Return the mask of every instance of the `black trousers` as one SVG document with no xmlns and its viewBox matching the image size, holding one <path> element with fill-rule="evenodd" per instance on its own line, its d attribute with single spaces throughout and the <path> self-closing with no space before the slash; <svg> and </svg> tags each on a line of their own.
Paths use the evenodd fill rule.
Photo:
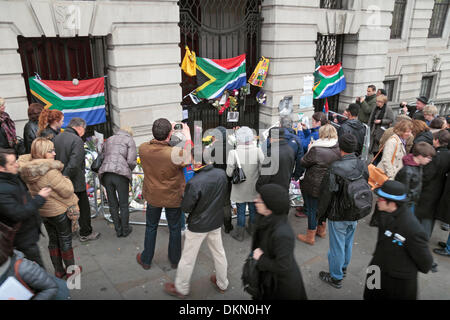
<svg viewBox="0 0 450 320">
<path fill-rule="evenodd" d="M 45 269 L 38 245 L 36 243 L 22 247 L 16 247 L 17 250 L 22 252 L 24 255 L 26 259 L 33 261 L 40 265 L 41 267 Z"/>
<path fill-rule="evenodd" d="M 79 199 L 78 203 L 80 211 L 80 216 L 78 222 L 79 222 L 80 230 L 79 232 L 80 236 L 88 236 L 92 233 L 91 220 L 91 214 L 89 202 L 88 197 L 86 191 L 81 191 L 83 192 L 75 192 L 75 193 Z"/>
<path fill-rule="evenodd" d="M 365 287 L 364 296 L 363 295 L 364 300 L 417 300 L 417 277 L 414 279 L 400 279 L 391 277 L 385 273 L 381 272 L 380 285 L 380 289 L 368 289 L 367 283 Z"/>
<path fill-rule="evenodd" d="M 59 249 L 63 252 L 67 251 L 72 249 L 72 236 L 71 221 L 64 212 L 63 214 L 53 217 L 43 217 L 43 222 L 47 232 L 49 238 L 49 242 L 48 246 L 49 250 L 55 249 Z"/>
<path fill-rule="evenodd" d="M 108 199 L 109 209 L 114 225 L 117 236 L 128 232 L 129 226 L 129 181 L 126 177 L 113 173 L 108 172 L 103 175 L 102 180 L 103 185 L 105 186 Z M 120 214 L 118 213 L 120 208 Z"/>
</svg>

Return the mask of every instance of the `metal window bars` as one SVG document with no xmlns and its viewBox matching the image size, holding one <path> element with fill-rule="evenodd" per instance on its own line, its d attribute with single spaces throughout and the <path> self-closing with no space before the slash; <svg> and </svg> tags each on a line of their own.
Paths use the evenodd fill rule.
<svg viewBox="0 0 450 320">
<path fill-rule="evenodd" d="M 405 12 L 407 1 L 405 0 L 396 0 L 395 2 L 392 21 L 390 38 L 393 39 L 397 39 L 401 38 L 401 37 L 403 26 Z"/>
<path fill-rule="evenodd" d="M 448 10 L 450 4 L 450 0 L 435 0 L 429 29 L 428 38 L 438 38 L 442 37 Z"/>
</svg>

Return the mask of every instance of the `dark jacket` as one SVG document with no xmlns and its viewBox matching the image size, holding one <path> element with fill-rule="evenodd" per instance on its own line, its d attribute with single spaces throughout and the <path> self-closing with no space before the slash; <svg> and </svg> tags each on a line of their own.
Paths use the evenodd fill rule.
<svg viewBox="0 0 450 320">
<path fill-rule="evenodd" d="M 403 163 L 404 165 L 400 171 L 396 175 L 394 179 L 404 184 L 406 187 L 409 203 L 417 204 L 419 200 L 422 187 L 422 166 L 418 164 L 413 160 L 413 154 L 409 154 L 403 157 Z"/>
<path fill-rule="evenodd" d="M 44 205 L 45 199 L 37 194 L 33 199 L 25 184 L 18 175 L 14 175 L 9 173 L 0 172 L 0 221 L 12 227 L 18 223 L 22 225 L 16 234 L 14 241 L 14 246 L 18 248 L 23 248 L 38 242 L 40 230 L 41 220 L 38 209 Z"/>
<path fill-rule="evenodd" d="M 418 111 L 414 110 L 414 111 L 410 116 L 412 119 L 421 120 L 425 122 L 425 120 L 424 116 L 423 111 Z"/>
<path fill-rule="evenodd" d="M 54 298 L 58 291 L 58 286 L 57 284 L 46 270 L 42 268 L 36 263 L 25 258 L 23 253 L 15 250 L 13 255 L 10 260 L 10 265 L 6 272 L 2 275 L 0 275 L 0 285 L 9 277 L 16 277 L 14 267 L 17 260 L 22 259 L 22 261 L 19 266 L 18 273 L 27 286 L 32 290 L 35 295 L 32 298 L 32 300 L 50 300 Z"/>
<path fill-rule="evenodd" d="M 295 154 L 293 149 L 288 145 L 288 141 L 285 139 L 281 139 L 280 141 L 271 145 L 270 150 L 270 156 L 265 158 L 261 170 L 261 174 L 256 183 L 256 191 L 258 191 L 261 186 L 265 184 L 274 183 L 282 186 L 289 190 L 290 183 L 295 163 Z"/>
<path fill-rule="evenodd" d="M 352 120 L 347 120 L 339 127 L 338 132 L 338 136 L 340 136 L 344 134 L 345 133 L 349 133 L 354 135 L 357 139 L 357 147 L 355 153 L 358 158 L 361 155 L 364 143 L 364 140 L 366 132 L 366 128 L 362 122 L 356 119 L 350 119 Z"/>
<path fill-rule="evenodd" d="M 54 137 L 54 143 L 56 155 L 54 160 L 59 160 L 64 164 L 63 175 L 69 177 L 73 184 L 74 188 L 74 192 L 82 192 L 86 190 L 85 173 L 85 157 L 84 142 L 75 130 L 71 127 L 67 127 L 64 132 L 61 133 Z"/>
<path fill-rule="evenodd" d="M 252 241 L 252 251 L 258 247 L 264 252 L 257 262 L 257 267 L 261 273 L 260 277 L 264 290 L 262 300 L 306 300 L 307 298 L 303 282 L 301 273 L 294 256 L 295 238 L 294 232 L 288 222 L 286 215 L 272 215 L 259 217 Z"/>
<path fill-rule="evenodd" d="M 321 187 L 322 192 L 319 198 L 318 211 L 318 220 L 322 221 L 326 217 L 332 221 L 355 221 L 359 219 L 359 214 L 350 210 L 345 210 L 343 207 L 344 192 L 348 192 L 345 189 L 345 181 L 343 177 L 347 177 L 350 179 L 355 179 L 361 176 L 367 181 L 369 176 L 367 167 L 364 162 L 357 158 L 355 154 L 353 153 L 344 155 L 340 160 L 333 162 L 324 177 Z"/>
<path fill-rule="evenodd" d="M 25 125 L 24 130 L 23 137 L 26 150 L 26 154 L 29 154 L 31 151 L 31 145 L 33 141 L 37 136 L 38 126 L 38 122 L 36 121 L 28 121 Z"/>
<path fill-rule="evenodd" d="M 334 147 L 315 146 L 313 145 L 303 158 L 301 162 L 302 166 L 307 169 L 304 178 L 301 183 L 301 191 L 313 197 L 317 198 L 320 196 L 321 192 L 320 188 L 322 180 L 326 173 L 331 163 L 341 158 L 340 151 L 337 143 Z"/>
<path fill-rule="evenodd" d="M 417 288 L 415 284 L 417 281 L 417 272 L 427 273 L 431 268 L 433 260 L 431 253 L 428 246 L 428 237 L 417 219 L 410 211 L 406 205 L 401 205 L 394 213 L 380 212 L 378 219 L 378 238 L 373 258 L 369 265 L 375 265 L 379 266 L 381 273 L 387 276 L 388 283 L 390 277 L 397 284 L 392 293 L 389 289 L 389 284 L 382 281 L 380 285 L 382 291 L 376 290 L 366 290 L 365 299 L 367 293 L 369 296 L 382 294 L 378 298 L 391 299 L 397 299 L 414 298 L 418 292 L 408 292 L 407 288 Z M 397 242 L 393 242 L 395 233 L 406 239 L 401 246 Z M 413 282 L 412 287 L 410 282 Z"/>
<path fill-rule="evenodd" d="M 52 128 L 49 126 L 47 126 L 44 130 L 39 133 L 39 137 L 44 137 L 49 139 L 53 142 L 55 141 L 55 137 L 61 133 L 60 131 L 57 131 Z"/>
<path fill-rule="evenodd" d="M 0 126 L 0 148 L 7 149 L 11 148 L 8 141 L 5 130 Z M 1 121 L 0 123 L 1 125 Z"/>
<path fill-rule="evenodd" d="M 104 173 L 108 172 L 117 174 L 125 177 L 132 181 L 132 172 L 137 164 L 137 154 L 136 145 L 130 134 L 120 129 L 117 133 L 106 140 L 103 146 L 102 151 L 104 159 L 99 170 L 99 174 L 100 180 Z"/>
<path fill-rule="evenodd" d="M 292 129 L 285 128 L 285 138 L 288 142 L 288 145 L 293 149 L 295 156 L 295 168 L 293 174 L 293 179 L 298 180 L 303 173 L 304 172 L 304 168 L 302 168 L 301 164 L 301 160 L 304 155 L 304 153 L 301 139 L 296 135 L 294 130 Z"/>
<path fill-rule="evenodd" d="M 420 132 L 415 138 L 413 142 L 413 144 L 415 144 L 419 142 L 426 142 L 433 146 L 433 136 L 431 132 L 432 131 L 422 131 L 424 132 Z"/>
<path fill-rule="evenodd" d="M 224 170 L 212 167 L 214 165 L 208 165 L 195 172 L 195 176 L 187 183 L 181 204 L 182 211 L 189 213 L 187 220 L 188 228 L 191 232 L 204 233 L 212 231 L 221 227 L 224 221 L 224 212 L 223 208 L 227 199 L 226 198 L 228 187 L 228 181 L 227 176 Z"/>
<path fill-rule="evenodd" d="M 446 147 L 440 147 L 436 149 L 436 154 L 430 163 L 423 167 L 422 184 L 422 188 L 419 201 L 415 211 L 416 216 L 420 219 L 430 219 L 439 218 L 441 220 L 445 220 L 449 221 L 450 211 L 446 210 L 447 219 L 443 218 L 446 216 L 438 214 L 438 208 L 441 198 L 446 200 L 448 202 L 450 198 L 450 191 L 445 192 L 445 186 L 448 174 L 450 171 L 450 150 Z"/>
<path fill-rule="evenodd" d="M 435 218 L 445 223 L 450 224 L 450 173 L 447 173 L 445 184 L 439 203 L 437 211 Z"/>
<path fill-rule="evenodd" d="M 360 111 L 358 115 L 358 119 L 362 122 L 367 124 L 369 120 L 370 116 L 372 112 L 376 107 L 376 96 L 375 94 L 371 96 L 366 96 L 363 102 L 359 102 L 357 103 L 361 106 Z"/>
<path fill-rule="evenodd" d="M 391 108 L 385 104 L 382 108 L 375 107 L 372 112 L 369 119 L 368 125 L 370 128 L 371 137 L 371 141 L 370 152 L 375 153 L 379 151 L 379 142 L 384 132 L 383 128 L 386 129 L 390 127 L 394 120 L 394 116 L 393 112 Z M 375 120 L 381 120 L 381 122 L 375 125 Z"/>
</svg>

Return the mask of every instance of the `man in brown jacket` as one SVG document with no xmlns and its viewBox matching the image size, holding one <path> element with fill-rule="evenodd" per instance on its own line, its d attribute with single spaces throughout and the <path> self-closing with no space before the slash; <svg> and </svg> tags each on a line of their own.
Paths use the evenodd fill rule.
<svg viewBox="0 0 450 320">
<path fill-rule="evenodd" d="M 153 124 L 152 131 L 154 139 L 149 142 L 142 143 L 139 148 L 139 153 L 144 173 L 144 182 L 143 193 L 144 197 L 147 202 L 146 219 L 146 229 L 144 247 L 144 251 L 137 254 L 136 260 L 145 270 L 149 269 L 154 255 L 157 231 L 162 209 L 164 208 L 170 234 L 169 239 L 168 255 L 172 268 L 177 268 L 181 255 L 181 203 L 185 185 L 185 181 L 183 173 L 183 167 L 187 165 L 190 157 L 181 149 L 177 147 L 171 147 L 169 144 L 172 132 L 172 125 L 167 119 L 159 118 Z"/>
</svg>

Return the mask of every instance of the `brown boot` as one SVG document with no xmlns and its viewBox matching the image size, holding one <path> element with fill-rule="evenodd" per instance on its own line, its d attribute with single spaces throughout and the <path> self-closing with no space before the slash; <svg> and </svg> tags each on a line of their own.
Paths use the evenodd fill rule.
<svg viewBox="0 0 450 320">
<path fill-rule="evenodd" d="M 322 237 L 320 238 L 325 238 L 326 234 L 326 222 L 322 222 L 324 223 L 318 225 L 317 230 L 317 236 Z"/>
<path fill-rule="evenodd" d="M 315 241 L 316 230 L 318 229 L 310 230 L 308 229 L 306 235 L 301 234 L 297 235 L 297 239 L 300 241 L 307 243 L 307 244 L 314 245 Z"/>
</svg>

